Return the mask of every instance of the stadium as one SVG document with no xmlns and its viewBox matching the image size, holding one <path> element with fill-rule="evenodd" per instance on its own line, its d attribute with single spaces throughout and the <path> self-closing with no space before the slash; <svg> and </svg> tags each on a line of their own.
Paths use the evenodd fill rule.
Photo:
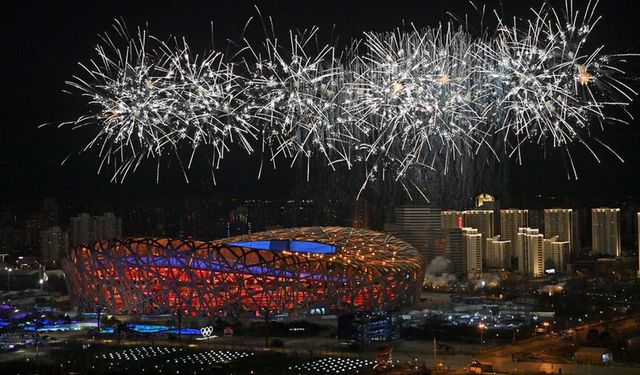
<svg viewBox="0 0 640 375">
<path fill-rule="evenodd" d="M 362 229 L 334 227 L 311 227 L 267 231 L 208 242 L 155 238 L 140 238 L 104 241 L 72 249 L 62 263 L 72 299 L 88 311 L 104 308 L 111 313 L 124 314 L 183 313 L 189 316 L 236 316 L 243 313 L 295 314 L 299 315 L 362 311 L 394 310 L 417 299 L 425 268 L 420 253 L 408 244 L 390 235 Z"/>
</svg>

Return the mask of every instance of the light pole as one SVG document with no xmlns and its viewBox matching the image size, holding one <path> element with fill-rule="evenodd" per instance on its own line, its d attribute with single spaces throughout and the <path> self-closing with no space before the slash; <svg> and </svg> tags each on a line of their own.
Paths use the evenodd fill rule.
<svg viewBox="0 0 640 375">
<path fill-rule="evenodd" d="M 486 326 L 482 321 L 478 326 L 480 330 L 480 351 L 479 349 L 480 353 L 482 351 L 483 341 L 483 333 L 486 328 Z"/>
<path fill-rule="evenodd" d="M 10 268 L 5 267 L 5 269 L 7 272 L 7 292 L 10 292 L 10 275 L 13 270 L 14 269 Z"/>
</svg>

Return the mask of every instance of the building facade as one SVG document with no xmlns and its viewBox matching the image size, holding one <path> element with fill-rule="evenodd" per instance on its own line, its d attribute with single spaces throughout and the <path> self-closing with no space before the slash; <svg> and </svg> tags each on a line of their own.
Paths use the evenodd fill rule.
<svg viewBox="0 0 640 375">
<path fill-rule="evenodd" d="M 66 253 L 69 249 L 69 239 L 68 232 L 62 229 L 58 226 L 54 226 L 40 232 L 40 245 L 41 249 L 40 254 L 40 260 L 43 262 L 50 262 L 59 261 Z"/>
<path fill-rule="evenodd" d="M 560 209 L 557 208 L 553 209 L 544 209 L 544 233 L 547 238 L 557 236 L 559 241 L 569 243 L 569 249 L 568 256 L 574 256 L 574 251 L 573 247 L 574 243 L 574 211 L 571 209 Z"/>
<path fill-rule="evenodd" d="M 543 235 L 539 233 L 539 229 L 525 228 L 520 228 L 517 238 L 515 252 L 515 256 L 517 257 L 518 271 L 524 275 L 535 277 L 541 277 L 544 273 L 544 251 L 543 253 L 544 240 Z"/>
<path fill-rule="evenodd" d="M 464 255 L 465 267 L 467 274 L 472 277 L 483 272 L 483 252 L 482 248 L 483 244 L 483 236 L 476 228 L 463 228 L 462 241 Z"/>
<path fill-rule="evenodd" d="M 511 249 L 512 241 L 501 240 L 501 236 L 497 236 L 493 238 L 487 239 L 487 254 L 486 263 L 487 267 L 497 269 L 510 269 L 511 265 Z"/>
<path fill-rule="evenodd" d="M 413 206 L 400 206 L 395 208 L 395 233 L 397 237 L 409 243 L 420 252 L 425 260 L 430 260 L 431 257 L 430 252 L 438 250 L 428 247 L 429 234 L 441 230 L 441 210 L 436 208 Z"/>
<path fill-rule="evenodd" d="M 478 230 L 478 233 L 482 234 L 483 238 L 491 238 L 495 237 L 494 218 L 494 211 L 490 210 L 471 210 L 467 211 L 464 211 L 463 219 L 465 228 L 474 228 Z M 486 255 L 486 243 L 482 241 L 483 259 Z"/>
<path fill-rule="evenodd" d="M 515 242 L 518 232 L 519 228 L 524 228 L 529 227 L 528 220 L 528 210 L 516 209 L 509 209 L 507 210 L 500 210 L 500 236 L 503 241 L 508 241 Z"/>
<path fill-rule="evenodd" d="M 464 226 L 463 213 L 462 211 L 455 211 L 450 210 L 441 212 L 441 229 L 450 229 L 461 228 Z"/>
<path fill-rule="evenodd" d="M 75 217 L 72 217 L 70 221 L 70 242 L 71 246 L 78 246 L 101 240 L 118 238 L 122 237 L 122 220 L 112 213 L 108 212 L 101 215 L 93 216 L 88 213 L 82 213 Z"/>
<path fill-rule="evenodd" d="M 97 306 L 105 307 L 109 313 L 129 314 L 174 313 L 179 309 L 189 316 L 236 316 L 242 313 L 251 315 L 269 313 L 302 314 L 395 310 L 418 301 L 426 267 L 420 254 L 409 244 L 387 234 L 353 228 L 331 227 L 308 227 L 267 231 L 208 242 L 161 238 L 142 238 L 101 241 L 72 249 L 62 263 L 72 300 L 89 311 L 95 311 Z"/>
<path fill-rule="evenodd" d="M 564 272 L 567 259 L 568 259 L 570 246 L 570 242 L 566 241 L 560 241 L 558 236 L 554 236 L 553 238 L 544 240 L 544 270 L 554 270 L 557 272 Z"/>
<path fill-rule="evenodd" d="M 620 220 L 620 209 L 616 208 L 594 208 L 592 211 L 592 254 L 599 255 L 608 255 L 618 257 L 621 255 Z"/>
</svg>

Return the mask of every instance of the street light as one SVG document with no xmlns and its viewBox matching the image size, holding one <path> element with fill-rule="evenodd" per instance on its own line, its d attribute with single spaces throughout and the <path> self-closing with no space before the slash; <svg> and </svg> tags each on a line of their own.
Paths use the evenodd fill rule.
<svg viewBox="0 0 640 375">
<path fill-rule="evenodd" d="M 482 322 L 480 322 L 478 326 L 480 330 L 480 336 L 481 340 L 480 345 L 480 351 L 482 351 L 483 339 L 483 334 L 484 330 L 488 327 Z"/>
</svg>

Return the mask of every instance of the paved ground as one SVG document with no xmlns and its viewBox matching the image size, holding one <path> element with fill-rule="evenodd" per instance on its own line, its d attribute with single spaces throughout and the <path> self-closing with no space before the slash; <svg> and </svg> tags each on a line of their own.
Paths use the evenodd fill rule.
<svg viewBox="0 0 640 375">
<path fill-rule="evenodd" d="M 513 362 L 512 354 L 525 352 L 544 353 L 553 353 L 572 342 L 549 336 L 541 336 L 536 338 L 520 341 L 511 344 L 496 346 L 485 346 L 482 352 L 478 354 L 479 346 L 454 342 L 438 342 L 454 347 L 457 355 L 438 356 L 434 360 L 433 351 L 433 344 L 432 340 L 420 341 L 399 340 L 393 343 L 394 351 L 394 359 L 402 363 L 415 359 L 423 361 L 430 367 L 442 359 L 453 373 L 463 373 L 463 368 L 476 358 L 493 364 L 495 370 L 502 373 L 521 374 L 528 372 L 542 372 L 558 374 L 562 368 L 562 374 L 587 375 L 640 375 L 640 367 L 578 365 L 573 363 L 552 363 L 550 358 L 540 362 Z M 284 352 L 293 356 L 350 356 L 371 359 L 375 359 L 375 349 L 371 348 L 358 352 L 354 352 L 339 344 L 336 339 L 319 337 L 310 338 L 283 338 L 284 348 L 273 348 L 269 350 Z M 182 343 L 172 340 L 151 337 L 143 340 L 129 340 L 117 341 L 110 339 L 98 341 L 105 343 L 117 343 L 121 345 L 187 345 L 205 348 L 216 347 L 230 349 L 263 350 L 265 341 L 263 337 L 220 337 L 205 341 L 197 341 L 185 338 Z M 19 350 L 15 352 L 0 354 L 0 361 L 20 359 L 30 360 L 47 355 L 50 350 L 47 346 L 36 349 L 32 347 Z M 87 343 L 96 343 L 83 332 L 68 332 L 64 333 L 49 334 L 62 342 L 68 340 L 81 341 Z M 621 327 L 632 327 L 638 324 L 637 317 L 615 323 Z M 584 328 L 579 334 L 589 330 Z"/>
</svg>

